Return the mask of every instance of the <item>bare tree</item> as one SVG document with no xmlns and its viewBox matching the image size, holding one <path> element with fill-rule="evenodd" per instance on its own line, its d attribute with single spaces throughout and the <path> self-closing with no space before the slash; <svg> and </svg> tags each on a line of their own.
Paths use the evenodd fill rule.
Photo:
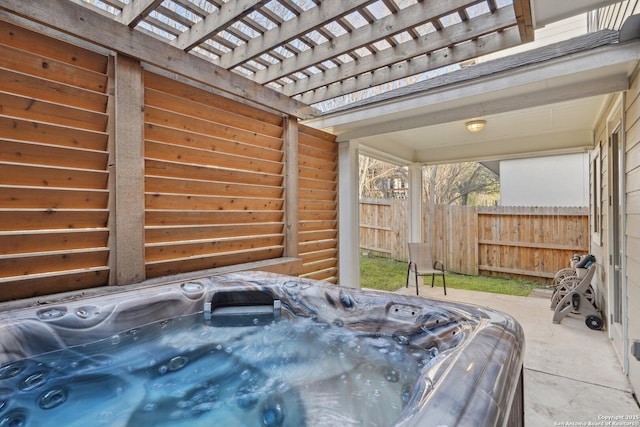
<svg viewBox="0 0 640 427">
<path fill-rule="evenodd" d="M 483 194 L 492 195 L 496 199 L 499 192 L 499 180 L 495 174 L 478 162 L 466 162 L 451 164 L 430 166 L 424 167 L 423 176 L 424 199 L 427 203 L 440 204 L 457 204 L 461 205 L 478 204 L 478 195 Z"/>
<path fill-rule="evenodd" d="M 478 204 L 489 204 L 478 202 L 496 201 L 499 193 L 499 181 L 497 176 L 491 171 L 479 163 L 475 162 L 438 165 L 424 167 L 422 175 L 423 183 L 423 194 L 426 207 L 424 220 L 425 230 L 425 241 L 431 242 L 433 234 L 433 219 L 435 212 L 435 205 L 440 204 L 457 204 L 461 205 Z"/>
<path fill-rule="evenodd" d="M 361 155 L 359 158 L 359 198 L 388 198 L 393 188 L 393 180 L 399 180 L 402 188 L 406 188 L 407 176 L 407 168 L 396 166 L 370 157 Z"/>
<path fill-rule="evenodd" d="M 433 226 L 433 220 L 435 212 L 437 179 L 439 165 L 435 165 L 427 168 L 423 168 L 422 172 L 423 188 L 425 195 L 427 208 L 423 222 L 425 227 L 426 234 L 425 239 L 426 242 L 432 242 Z M 435 195 L 432 197 L 429 195 Z"/>
</svg>

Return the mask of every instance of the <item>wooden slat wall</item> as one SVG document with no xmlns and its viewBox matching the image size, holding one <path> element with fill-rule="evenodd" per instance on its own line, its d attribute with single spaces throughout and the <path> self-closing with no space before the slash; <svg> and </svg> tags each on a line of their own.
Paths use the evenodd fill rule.
<svg viewBox="0 0 640 427">
<path fill-rule="evenodd" d="M 115 107 L 125 94 L 114 90 L 126 59 L 113 57 L 84 43 L 82 48 L 23 27 L 3 22 L 0 28 L 0 301 L 120 283 L 117 243 L 124 241 L 117 236 L 116 216 L 144 217 L 144 234 L 140 223 L 140 249 L 144 239 L 144 258 L 135 265 L 121 264 L 147 278 L 265 260 L 301 254 L 304 276 L 337 282 L 337 146 L 333 136 L 301 125 L 291 139 L 298 161 L 284 174 L 284 117 L 141 68 L 144 88 L 144 124 L 140 115 L 140 129 L 144 128 L 144 141 L 126 147 L 118 145 Z M 115 166 L 117 155 L 131 149 L 144 151 L 144 175 L 132 176 L 144 189 L 144 210 L 115 203 L 117 191 L 127 190 Z M 295 204 L 285 205 L 285 183 L 295 196 Z M 299 215 L 299 236 L 294 227 L 285 227 L 285 220 L 296 221 L 296 211 Z"/>
<path fill-rule="evenodd" d="M 108 57 L 44 36 L 3 21 L 0 26 L 0 301 L 104 285 L 109 281 L 108 218 L 109 194 L 107 110 Z"/>
<path fill-rule="evenodd" d="M 299 255 L 303 260 L 302 276 L 336 283 L 338 271 L 337 226 L 337 184 L 338 146 L 335 142 L 335 136 L 301 125 L 299 129 L 299 148 L 298 153 L 299 175 Z"/>
<path fill-rule="evenodd" d="M 280 257 L 284 252 L 283 130 L 281 117 L 221 97 L 149 72 L 145 72 L 145 251 L 146 273 L 148 278 Z"/>
</svg>

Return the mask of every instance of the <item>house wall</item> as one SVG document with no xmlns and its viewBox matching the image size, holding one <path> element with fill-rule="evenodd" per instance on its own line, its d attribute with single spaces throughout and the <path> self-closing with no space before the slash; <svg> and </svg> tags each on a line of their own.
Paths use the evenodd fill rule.
<svg viewBox="0 0 640 427">
<path fill-rule="evenodd" d="M 626 196 L 626 242 L 625 246 L 626 264 L 626 282 L 628 309 L 628 324 L 629 346 L 635 340 L 640 340 L 640 78 L 636 70 L 630 89 L 626 94 L 624 103 L 625 119 L 625 166 L 626 186 L 625 190 Z M 629 378 L 635 390 L 640 390 L 640 362 L 629 354 Z"/>
<path fill-rule="evenodd" d="M 640 273 L 640 194 L 640 81 L 637 68 L 630 79 L 630 89 L 625 92 L 622 107 L 624 130 L 624 168 L 625 186 L 624 190 L 625 204 L 623 255 L 623 263 L 625 276 L 623 282 L 623 303 L 627 305 L 627 329 L 628 342 L 621 346 L 617 346 L 614 339 L 614 347 L 624 366 L 626 357 L 629 363 L 625 367 L 634 390 L 640 390 L 640 362 L 630 354 L 630 346 L 636 340 L 640 340 L 640 282 L 638 278 Z M 604 111 L 595 131 L 595 148 L 591 156 L 592 244 L 592 251 L 600 261 L 607 261 L 611 252 L 609 245 L 611 231 L 607 226 L 610 222 L 607 202 L 610 196 L 609 168 L 610 156 L 607 147 L 607 120 L 615 111 L 613 99 Z M 594 31 L 605 28 L 619 30 L 629 15 L 639 13 L 640 7 L 638 0 L 626 0 L 589 13 L 589 30 Z M 599 273 L 596 278 L 602 301 L 612 292 L 607 281 L 612 272 L 608 262 L 599 262 Z M 600 307 L 607 308 L 604 300 Z M 600 185 L 593 180 L 601 179 Z M 601 174 L 597 173 L 597 168 L 601 168 Z"/>
<path fill-rule="evenodd" d="M 522 159 L 504 160 L 500 162 L 500 205 L 505 206 L 530 206 L 581 207 L 589 205 L 589 190 L 588 186 L 589 166 L 589 153 L 584 153 Z"/>
<path fill-rule="evenodd" d="M 607 6 L 594 11 L 590 12 L 588 22 L 590 31 L 595 31 L 601 29 L 610 29 L 619 30 L 625 21 L 630 15 L 640 13 L 640 2 L 637 0 L 624 0 L 611 5 Z"/>
<path fill-rule="evenodd" d="M 64 41 L 39 31 L 35 25 L 0 22 L 0 301 L 107 285 L 127 284 L 155 277 L 262 261 L 296 258 L 298 262 L 288 262 L 280 271 L 336 282 L 337 273 L 337 145 L 332 135 L 298 125 L 296 118 L 224 96 L 214 88 L 166 73 L 148 64 L 64 36 Z"/>
<path fill-rule="evenodd" d="M 591 190 L 591 252 L 596 256 L 598 268 L 594 281 L 600 308 L 603 310 L 614 348 L 627 372 L 634 390 L 640 390 L 640 362 L 630 354 L 630 345 L 635 340 L 640 340 L 640 274 L 640 81 L 637 70 L 632 76 L 630 89 L 623 94 L 612 96 L 595 128 L 594 135 L 594 149 L 591 154 L 590 180 Z M 611 161 L 612 153 L 609 144 L 609 137 L 614 127 L 621 122 L 624 127 L 623 137 L 624 153 L 623 167 L 624 171 L 624 240 L 622 244 L 623 268 L 624 274 L 622 288 L 623 308 L 626 303 L 626 319 L 623 319 L 622 327 L 617 329 L 611 327 L 610 305 L 613 293 L 611 283 L 614 271 L 609 259 L 613 252 L 611 243 L 614 231 L 610 227 L 612 218 L 609 203 L 612 185 Z M 624 342 L 626 322 L 628 341 Z"/>
<path fill-rule="evenodd" d="M 590 154 L 590 181 L 591 213 L 590 218 L 591 240 L 591 253 L 595 255 L 598 268 L 593 282 L 596 286 L 598 304 L 606 316 L 606 303 L 608 292 L 608 279 L 609 267 L 608 260 L 609 252 L 608 243 L 610 235 L 607 225 L 609 221 L 608 202 L 609 196 L 607 134 L 607 123 L 606 116 L 614 109 L 614 98 L 612 97 L 595 129 L 594 136 L 595 149 Z"/>
</svg>

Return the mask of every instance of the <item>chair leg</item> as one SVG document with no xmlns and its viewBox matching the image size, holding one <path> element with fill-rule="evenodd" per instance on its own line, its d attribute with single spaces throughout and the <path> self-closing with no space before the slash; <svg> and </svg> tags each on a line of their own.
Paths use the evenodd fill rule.
<svg viewBox="0 0 640 427">
<path fill-rule="evenodd" d="M 447 295 L 446 288 L 446 282 L 444 273 L 443 272 L 442 279 L 443 277 L 443 283 L 444 293 L 445 297 Z"/>
<path fill-rule="evenodd" d="M 416 287 L 416 295 L 419 295 L 418 282 L 417 266 L 414 266 L 415 285 Z"/>
<path fill-rule="evenodd" d="M 411 262 L 409 262 L 408 265 L 406 281 L 406 286 L 404 287 L 408 288 L 410 272 L 411 266 Z"/>
<path fill-rule="evenodd" d="M 434 286 L 435 274 L 432 274 L 432 289 Z"/>
</svg>

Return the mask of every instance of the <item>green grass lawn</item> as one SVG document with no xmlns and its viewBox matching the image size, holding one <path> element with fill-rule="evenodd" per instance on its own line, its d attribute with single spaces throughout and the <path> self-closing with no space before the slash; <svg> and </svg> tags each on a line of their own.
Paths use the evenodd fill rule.
<svg viewBox="0 0 640 427">
<path fill-rule="evenodd" d="M 407 263 L 394 261 L 384 258 L 378 257 L 360 256 L 360 283 L 362 288 L 367 288 L 388 291 L 395 291 L 406 285 Z M 542 283 L 531 281 L 512 279 L 507 280 L 498 278 L 479 276 L 469 276 L 446 272 L 446 279 L 447 287 L 461 289 L 504 294 L 510 295 L 527 296 L 533 289 L 543 287 Z M 436 286 L 441 286 L 441 278 L 436 278 Z M 431 281 L 428 276 L 425 281 Z M 409 286 L 416 286 L 411 282 Z"/>
</svg>

